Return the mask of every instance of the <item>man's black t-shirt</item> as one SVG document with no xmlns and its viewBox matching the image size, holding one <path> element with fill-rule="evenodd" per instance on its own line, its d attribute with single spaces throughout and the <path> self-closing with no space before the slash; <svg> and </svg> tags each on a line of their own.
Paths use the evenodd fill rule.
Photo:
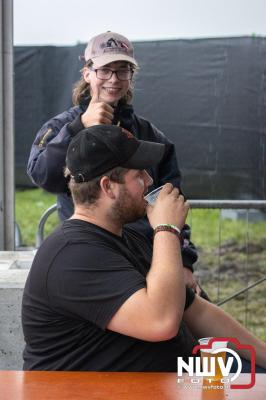
<svg viewBox="0 0 266 400">
<path fill-rule="evenodd" d="M 53 234 L 48 237 L 37 252 L 25 286 L 22 304 L 22 322 L 26 346 L 23 354 L 25 370 L 62 370 L 127 371 L 176 371 L 176 356 L 189 356 L 194 344 L 183 324 L 177 337 L 170 340 L 159 342 L 146 342 L 105 329 L 108 323 L 119 308 L 133 293 L 146 286 L 145 278 L 151 264 L 152 250 L 150 243 L 144 236 L 129 228 L 124 229 L 122 237 L 113 234 L 93 224 L 73 219 L 64 222 Z M 190 305 L 194 298 L 192 290 L 187 290 L 186 307 Z"/>
</svg>

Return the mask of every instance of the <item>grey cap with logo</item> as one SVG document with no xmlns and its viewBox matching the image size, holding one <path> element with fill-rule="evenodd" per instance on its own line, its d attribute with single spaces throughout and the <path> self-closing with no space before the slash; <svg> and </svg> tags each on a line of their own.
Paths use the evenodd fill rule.
<svg viewBox="0 0 266 400">
<path fill-rule="evenodd" d="M 134 50 L 131 42 L 125 37 L 119 34 L 114 32 L 109 31 L 93 37 L 89 42 L 85 50 L 84 57 L 86 62 L 91 61 L 93 62 L 94 67 L 98 68 L 113 62 L 118 61 L 124 61 L 128 62 L 132 64 L 136 67 L 138 67 L 138 64 L 134 57 Z"/>
</svg>

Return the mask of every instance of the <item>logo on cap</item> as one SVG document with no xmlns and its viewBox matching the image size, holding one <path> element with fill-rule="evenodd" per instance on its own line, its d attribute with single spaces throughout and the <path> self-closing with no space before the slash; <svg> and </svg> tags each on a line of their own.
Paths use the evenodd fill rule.
<svg viewBox="0 0 266 400">
<path fill-rule="evenodd" d="M 101 43 L 100 48 L 103 49 L 103 52 L 123 52 L 127 53 L 129 49 L 129 48 L 124 42 L 117 40 L 113 39 L 115 38 L 111 38 L 106 42 Z"/>
</svg>

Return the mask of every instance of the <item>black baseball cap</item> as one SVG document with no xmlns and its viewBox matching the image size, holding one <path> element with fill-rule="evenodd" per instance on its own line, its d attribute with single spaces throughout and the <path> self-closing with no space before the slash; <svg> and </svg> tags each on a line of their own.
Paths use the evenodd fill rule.
<svg viewBox="0 0 266 400">
<path fill-rule="evenodd" d="M 75 181 L 78 183 L 86 182 L 100 176 L 116 167 L 122 167 L 130 169 L 144 169 L 157 165 L 162 159 L 165 152 L 165 144 L 146 141 L 136 139 L 133 134 L 121 127 L 112 125 L 96 125 L 82 130 L 72 139 L 69 145 L 66 158 L 66 165 Z"/>
</svg>

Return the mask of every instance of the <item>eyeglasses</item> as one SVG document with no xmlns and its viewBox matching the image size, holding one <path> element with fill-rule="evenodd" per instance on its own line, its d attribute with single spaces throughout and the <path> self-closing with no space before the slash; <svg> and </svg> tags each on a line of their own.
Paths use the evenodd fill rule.
<svg viewBox="0 0 266 400">
<path fill-rule="evenodd" d="M 133 74 L 134 71 L 131 69 L 123 69 L 113 70 L 109 68 L 103 68 L 95 69 L 92 67 L 89 68 L 96 73 L 96 77 L 101 80 L 108 80 L 113 76 L 111 75 L 116 74 L 117 79 L 121 80 L 122 81 L 130 80 L 132 78 Z"/>
</svg>

